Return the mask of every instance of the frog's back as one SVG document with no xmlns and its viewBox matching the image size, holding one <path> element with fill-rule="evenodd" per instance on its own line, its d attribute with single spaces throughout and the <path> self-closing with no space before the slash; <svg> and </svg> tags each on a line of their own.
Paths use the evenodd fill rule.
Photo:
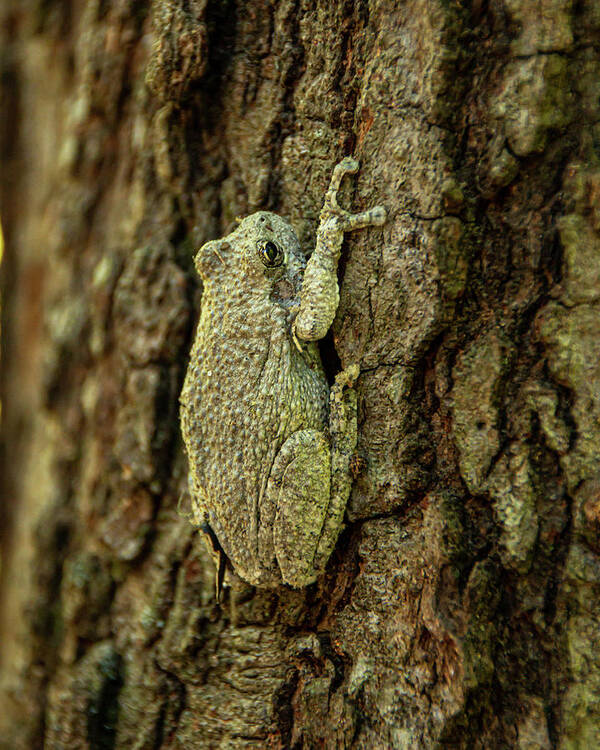
<svg viewBox="0 0 600 750">
<path fill-rule="evenodd" d="M 289 312 L 265 300 L 255 300 L 249 305 L 247 300 L 213 295 L 208 287 L 182 394 L 182 429 L 190 464 L 190 488 L 196 521 L 210 525 L 227 555 L 248 580 L 257 583 L 280 580 L 275 560 L 266 571 L 259 564 L 258 544 L 259 528 L 272 528 L 274 520 L 264 516 L 271 512 L 261 502 L 275 457 L 286 439 L 299 429 L 323 429 L 327 423 L 328 387 L 316 350 L 312 344 L 303 354 L 297 350 L 291 338 Z"/>
</svg>

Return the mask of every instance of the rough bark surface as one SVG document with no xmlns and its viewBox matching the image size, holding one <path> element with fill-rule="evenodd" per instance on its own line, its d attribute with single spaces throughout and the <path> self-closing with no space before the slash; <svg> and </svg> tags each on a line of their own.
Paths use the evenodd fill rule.
<svg viewBox="0 0 600 750">
<path fill-rule="evenodd" d="M 0 615 L 0 747 L 15 750 L 38 748 L 516 748 L 532 750 L 600 748 L 600 6 L 593 0 L 407 0 L 155 0 L 4 0 L 0 7 L 1 160 L 0 211 L 6 244 L 2 268 L 2 509 Z M 346 200 L 356 211 L 383 202 L 391 217 L 383 229 L 352 234 L 344 247 L 340 310 L 322 350 L 329 377 L 348 364 L 359 362 L 359 445 L 364 467 L 353 488 L 345 529 L 323 579 L 305 590 L 259 591 L 237 584 L 216 604 L 213 563 L 197 533 L 177 509 L 188 475 L 177 422 L 177 402 L 202 292 L 191 265 L 195 247 L 227 232 L 235 218 L 264 207 L 290 218 L 308 252 L 332 166 L 347 153 L 360 158 L 362 169 Z"/>
</svg>

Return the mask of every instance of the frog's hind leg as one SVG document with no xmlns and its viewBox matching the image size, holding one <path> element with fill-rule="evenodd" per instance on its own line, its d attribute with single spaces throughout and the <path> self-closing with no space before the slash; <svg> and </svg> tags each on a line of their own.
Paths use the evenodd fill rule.
<svg viewBox="0 0 600 750">
<path fill-rule="evenodd" d="M 317 430 L 300 430 L 290 436 L 282 446 L 275 460 L 267 486 L 269 500 L 276 508 L 273 531 L 273 546 L 283 581 L 293 587 L 300 588 L 313 582 L 322 569 L 315 569 L 314 560 L 329 509 L 330 479 L 330 449 L 326 434 Z"/>
<path fill-rule="evenodd" d="M 323 432 L 316 430 L 302 430 L 295 433 L 284 443 L 275 459 L 267 487 L 268 500 L 276 507 L 273 531 L 273 547 L 284 582 L 294 587 L 301 587 L 312 583 L 325 568 L 343 525 L 343 518 L 351 487 L 350 461 L 356 449 L 357 437 L 357 399 L 353 385 L 359 373 L 358 365 L 352 365 L 338 374 L 330 394 L 330 441 Z"/>
<path fill-rule="evenodd" d="M 317 569 L 324 568 L 336 542 L 343 523 L 343 518 L 351 490 L 352 478 L 350 470 L 350 462 L 355 453 L 357 444 L 357 395 L 353 386 L 359 374 L 359 365 L 351 365 L 337 374 L 334 384 L 330 392 L 330 416 L 329 421 L 331 441 L 331 468 L 330 503 L 315 556 L 314 564 Z"/>
</svg>

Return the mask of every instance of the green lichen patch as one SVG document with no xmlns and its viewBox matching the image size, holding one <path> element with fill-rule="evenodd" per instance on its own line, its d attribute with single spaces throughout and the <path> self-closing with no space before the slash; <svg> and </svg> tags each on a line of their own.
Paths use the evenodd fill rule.
<svg viewBox="0 0 600 750">
<path fill-rule="evenodd" d="M 515 179 L 519 171 L 519 161 L 504 147 L 496 156 L 491 159 L 489 169 L 489 177 L 492 183 L 496 187 L 506 187 Z"/>
<path fill-rule="evenodd" d="M 564 300 L 566 304 L 572 305 L 584 302 L 592 302 L 600 299 L 600 238 L 592 226 L 583 216 L 574 213 L 559 218 L 557 223 L 564 252 L 564 262 L 565 268 L 564 279 L 565 291 Z"/>
<path fill-rule="evenodd" d="M 511 43 L 511 51 L 517 56 L 533 55 L 539 52 L 553 52 L 569 49 L 573 43 L 572 21 L 573 9 L 573 0 L 538 0 L 534 2 L 523 2 L 523 0 L 507 0 L 505 4 L 510 15 L 519 28 L 519 36 Z"/>
<path fill-rule="evenodd" d="M 467 277 L 469 260 L 468 253 L 468 246 L 464 238 L 464 225 L 457 217 L 447 216 L 434 222 L 432 229 L 434 236 L 433 247 L 435 254 L 441 284 L 444 295 L 449 299 L 453 300 L 460 296 L 464 290 Z M 458 186 L 452 193 L 454 200 L 459 200 L 458 196 L 462 197 L 462 193 L 457 193 Z"/>
<path fill-rule="evenodd" d="M 562 460 L 568 484 L 573 491 L 582 480 L 596 477 L 600 463 L 600 442 L 598 438 L 598 425 L 600 421 L 600 307 L 584 304 L 570 310 L 556 303 L 545 306 L 538 316 L 537 323 L 540 338 L 546 346 L 549 367 L 555 379 L 573 392 L 571 412 L 576 428 L 576 438 L 572 449 Z"/>
<path fill-rule="evenodd" d="M 451 395 L 453 422 L 452 433 L 459 451 L 459 461 L 461 474 L 470 491 L 474 493 L 481 492 L 492 460 L 500 448 L 499 417 L 499 391 L 510 357 L 511 347 L 505 337 L 498 330 L 494 329 L 475 340 L 459 357 L 453 371 L 454 386 Z"/>
<path fill-rule="evenodd" d="M 536 495 L 532 480 L 532 471 L 527 448 L 524 444 L 515 443 L 497 463 L 489 479 L 488 486 L 494 502 L 494 510 L 502 529 L 500 540 L 504 565 L 525 573 L 529 568 L 538 532 L 538 518 L 536 510 Z"/>
<path fill-rule="evenodd" d="M 526 385 L 525 392 L 525 397 L 529 406 L 537 414 L 544 437 L 549 448 L 559 454 L 564 454 L 568 451 L 570 439 L 570 429 L 559 413 L 559 398 L 556 390 L 537 381 L 535 381 Z"/>
<path fill-rule="evenodd" d="M 575 682 L 568 690 L 562 704 L 562 716 L 565 732 L 561 750 L 581 750 L 600 746 L 600 657 L 600 628 L 597 617 L 581 616 L 572 616 L 567 623 L 567 639 L 570 668 Z"/>
<path fill-rule="evenodd" d="M 550 131 L 560 131 L 569 123 L 572 116 L 573 97 L 570 91 L 567 60 L 556 53 L 511 62 L 507 67 L 502 92 L 495 104 L 496 115 L 504 122 L 505 132 L 512 151 L 519 156 L 543 152 L 547 144 Z"/>
</svg>

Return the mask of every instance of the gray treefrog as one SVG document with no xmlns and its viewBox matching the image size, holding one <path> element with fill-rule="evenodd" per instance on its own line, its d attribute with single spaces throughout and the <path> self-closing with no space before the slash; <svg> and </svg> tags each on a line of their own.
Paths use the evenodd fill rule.
<svg viewBox="0 0 600 750">
<path fill-rule="evenodd" d="M 200 318 L 181 396 L 181 425 L 190 468 L 189 482 L 194 516 L 209 537 L 214 550 L 225 556 L 240 577 L 254 586 L 273 587 L 285 583 L 297 588 L 311 584 L 324 569 L 339 535 L 351 486 L 350 463 L 357 441 L 356 396 L 352 386 L 359 373 L 356 364 L 339 373 L 330 392 L 316 343 L 329 330 L 339 303 L 337 269 L 344 232 L 385 222 L 386 210 L 381 206 L 353 215 L 338 206 L 337 194 L 344 175 L 358 171 L 358 162 L 348 157 L 336 165 L 320 216 L 315 249 L 307 263 L 290 223 L 275 214 L 262 211 L 249 216 L 227 237 L 204 244 L 194 261 L 204 284 Z"/>
</svg>

